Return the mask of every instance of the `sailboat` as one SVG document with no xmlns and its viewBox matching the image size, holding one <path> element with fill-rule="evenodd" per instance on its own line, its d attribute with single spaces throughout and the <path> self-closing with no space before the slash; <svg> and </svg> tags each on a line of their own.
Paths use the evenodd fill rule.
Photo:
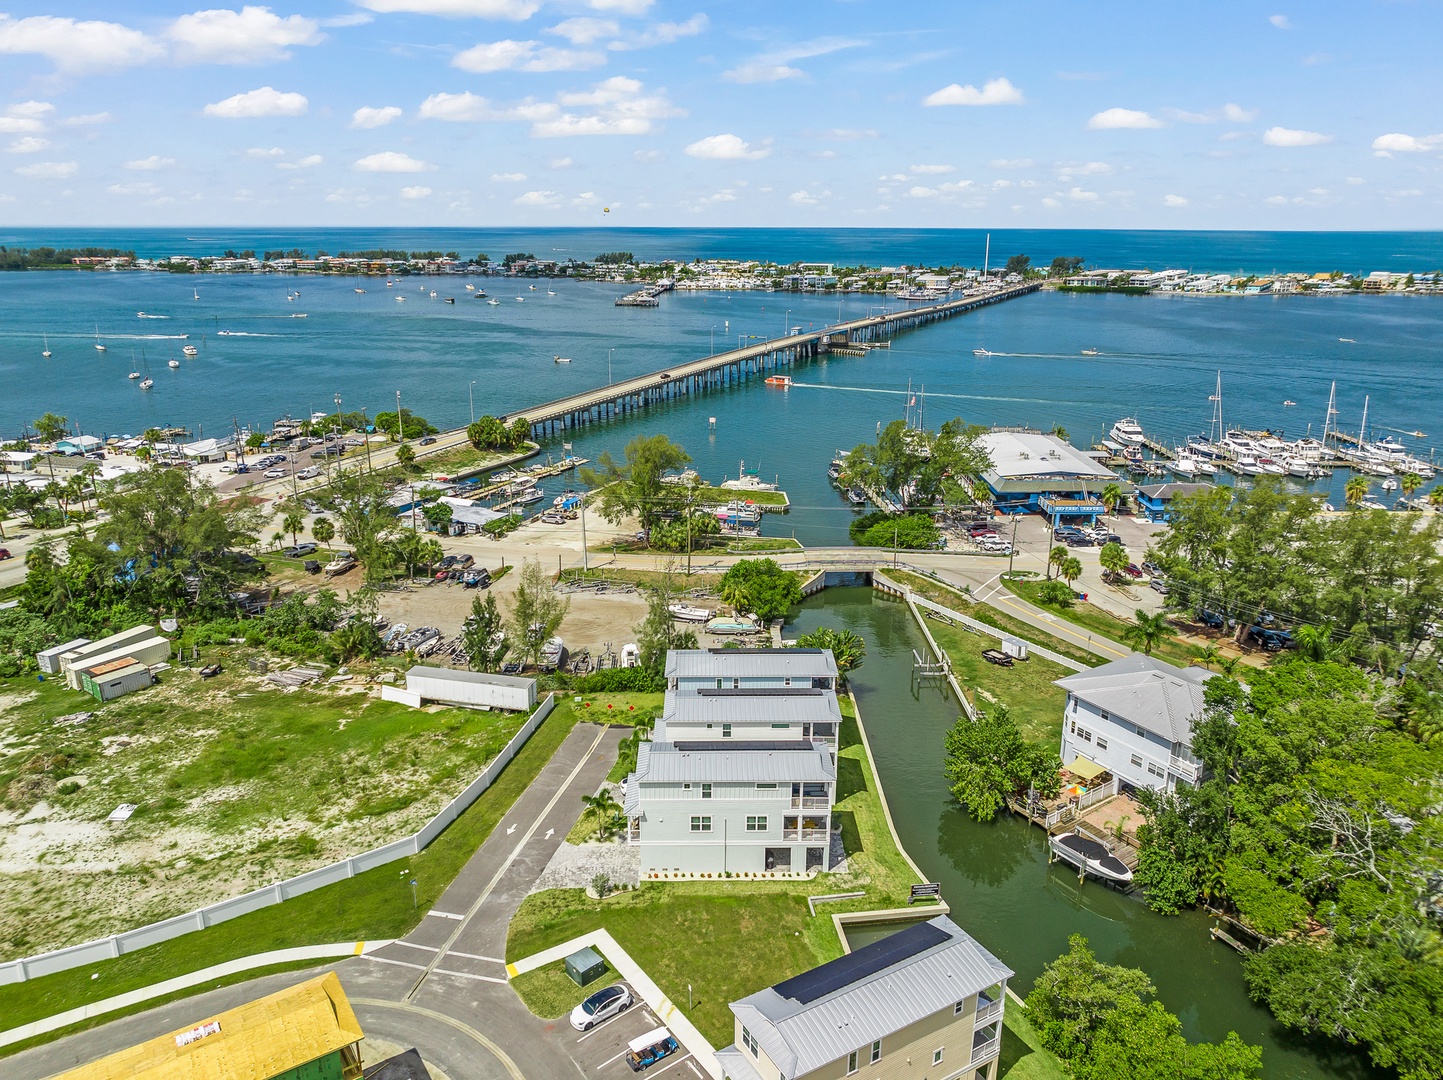
<svg viewBox="0 0 1443 1080">
<path fill-rule="evenodd" d="M 52 354 L 48 347 L 48 335 L 43 335 L 44 341 L 44 346 L 42 354 L 43 358 L 50 358 Z"/>
<path fill-rule="evenodd" d="M 489 298 L 486 302 L 490 305 L 495 305 L 499 306 L 500 302 L 497 298 Z"/>
<path fill-rule="evenodd" d="M 107 346 L 100 341 L 98 331 L 98 323 L 95 330 L 96 336 L 95 350 L 103 353 L 107 351 Z"/>
<path fill-rule="evenodd" d="M 197 301 L 199 300 L 198 289 L 193 287 L 193 299 Z"/>
<path fill-rule="evenodd" d="M 547 289 L 547 295 L 552 296 L 556 295 L 555 291 L 549 288 Z"/>
</svg>

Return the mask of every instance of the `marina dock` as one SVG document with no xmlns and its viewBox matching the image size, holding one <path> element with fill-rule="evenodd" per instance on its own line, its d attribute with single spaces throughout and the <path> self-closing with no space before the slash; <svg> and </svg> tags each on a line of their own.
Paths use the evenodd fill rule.
<svg viewBox="0 0 1443 1080">
<path fill-rule="evenodd" d="M 770 340 L 761 344 L 731 350 L 517 411 L 502 418 L 507 425 L 524 417 L 534 437 L 547 438 L 581 426 L 627 416 L 656 404 L 731 385 L 768 373 L 796 367 L 839 347 L 843 349 L 886 344 L 891 335 L 1035 292 L 1041 287 L 1035 283 L 838 324 Z"/>
</svg>

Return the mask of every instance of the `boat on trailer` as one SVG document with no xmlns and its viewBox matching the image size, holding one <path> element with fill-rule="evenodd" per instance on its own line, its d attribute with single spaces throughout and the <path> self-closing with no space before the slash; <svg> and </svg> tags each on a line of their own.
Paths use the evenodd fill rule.
<svg viewBox="0 0 1443 1080">
<path fill-rule="evenodd" d="M 1111 853 L 1103 844 L 1072 831 L 1049 837 L 1049 844 L 1053 857 L 1077 868 L 1080 872 L 1112 884 L 1127 886 L 1133 882 L 1133 871 Z"/>
</svg>

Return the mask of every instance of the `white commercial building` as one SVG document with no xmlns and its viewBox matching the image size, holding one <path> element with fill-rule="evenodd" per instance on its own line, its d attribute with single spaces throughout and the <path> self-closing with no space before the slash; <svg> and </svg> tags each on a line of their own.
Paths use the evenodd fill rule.
<svg viewBox="0 0 1443 1080">
<path fill-rule="evenodd" d="M 667 690 L 663 716 L 638 754 L 637 770 L 629 779 L 625 807 L 631 842 L 641 846 L 641 874 L 805 874 L 827 869 L 837 777 L 835 752 L 842 717 L 836 695 L 837 670 L 831 652 L 817 649 L 715 649 L 670 652 L 666 664 Z"/>
<path fill-rule="evenodd" d="M 1055 681 L 1067 692 L 1061 746 L 1064 767 L 1081 757 L 1109 771 L 1125 785 L 1163 789 L 1197 784 L 1203 767 L 1191 750 L 1193 727 L 1204 711 L 1204 685 L 1213 673 L 1194 667 L 1182 669 L 1136 652 L 1128 657 Z"/>
</svg>

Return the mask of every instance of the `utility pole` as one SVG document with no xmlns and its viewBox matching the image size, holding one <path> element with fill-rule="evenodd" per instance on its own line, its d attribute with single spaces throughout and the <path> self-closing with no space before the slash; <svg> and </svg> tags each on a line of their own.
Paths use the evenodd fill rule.
<svg viewBox="0 0 1443 1080">
<path fill-rule="evenodd" d="M 1017 522 L 1017 515 L 1013 514 L 1013 524 L 1011 541 L 1009 551 L 1009 563 L 1008 572 L 1010 576 L 1013 569 L 1013 560 L 1015 556 L 1016 544 Z"/>
<path fill-rule="evenodd" d="M 474 401 L 474 390 L 475 380 L 471 380 L 468 390 L 468 395 L 470 402 L 470 411 L 471 423 L 475 424 Z"/>
<path fill-rule="evenodd" d="M 586 534 L 585 517 L 586 497 L 588 493 L 583 491 L 580 497 L 580 507 L 579 514 L 581 525 L 582 543 L 583 569 L 584 573 L 589 570 L 588 552 Z"/>
<path fill-rule="evenodd" d="M 404 435 L 401 411 L 401 393 L 399 389 L 396 392 L 397 430 L 398 445 L 404 443 Z"/>
<path fill-rule="evenodd" d="M 363 416 L 362 433 L 365 442 L 365 446 L 367 466 L 367 473 L 372 472 L 371 451 L 369 426 L 366 407 L 362 407 L 361 411 Z"/>
</svg>

